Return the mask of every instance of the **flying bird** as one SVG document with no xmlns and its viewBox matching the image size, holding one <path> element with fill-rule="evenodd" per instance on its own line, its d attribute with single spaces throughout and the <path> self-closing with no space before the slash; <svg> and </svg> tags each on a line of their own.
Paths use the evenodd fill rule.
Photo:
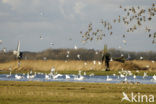
<svg viewBox="0 0 156 104">
<path fill-rule="evenodd" d="M 74 48 L 76 50 L 79 48 L 75 45 Z"/>
<path fill-rule="evenodd" d="M 126 39 L 125 41 L 124 39 L 123 42 L 126 46 L 127 42 Z"/>
<path fill-rule="evenodd" d="M 0 44 L 2 44 L 2 40 L 0 40 Z"/>
<path fill-rule="evenodd" d="M 21 54 L 20 49 L 20 41 L 19 41 L 17 46 L 17 50 L 15 50 L 14 49 L 13 54 L 16 55 L 17 58 L 20 58 L 20 52 Z"/>
<path fill-rule="evenodd" d="M 55 44 L 51 42 L 50 45 L 53 46 Z"/>
<path fill-rule="evenodd" d="M 43 40 L 43 38 L 44 37 L 40 36 L 40 40 Z"/>
</svg>

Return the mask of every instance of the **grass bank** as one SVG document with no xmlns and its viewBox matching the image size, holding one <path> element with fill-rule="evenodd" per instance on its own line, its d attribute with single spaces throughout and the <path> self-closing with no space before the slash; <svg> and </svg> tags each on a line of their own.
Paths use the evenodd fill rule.
<svg viewBox="0 0 156 104">
<path fill-rule="evenodd" d="M 117 74 L 120 69 L 121 71 L 122 67 L 124 70 L 130 70 L 134 73 L 138 75 L 143 75 L 143 72 L 147 72 L 152 75 L 156 73 L 156 63 L 151 62 L 153 61 L 143 60 L 139 60 L 127 61 L 124 63 L 122 63 L 114 61 L 110 62 L 110 67 L 111 71 L 109 72 L 102 71 L 106 68 L 105 67 L 104 63 L 102 64 L 98 61 L 95 62 L 91 61 L 70 61 L 52 60 L 46 60 L 48 61 L 40 60 L 22 60 L 21 62 L 21 66 L 19 67 L 18 68 L 17 61 L 13 61 L 5 63 L 0 63 L 0 73 L 7 73 L 9 72 L 9 68 L 11 68 L 13 73 L 24 73 L 30 71 L 30 70 L 38 72 L 44 72 L 48 73 L 52 67 L 56 67 L 55 68 L 58 73 L 65 74 L 77 74 L 79 70 L 87 72 L 87 74 L 89 74 L 93 73 L 96 75 L 110 75 L 114 73 L 116 73 Z M 141 73 L 136 73 L 136 70 L 139 70 L 140 72 Z"/>
<path fill-rule="evenodd" d="M 156 85 L 152 85 L 138 84 L 140 85 L 134 84 L 114 84 L 94 83 L 81 83 L 61 82 L 26 82 L 6 81 L 0 81 L 0 104 L 119 104 L 123 103 L 130 104 L 127 101 L 121 102 L 122 96 L 123 98 L 122 92 L 124 92 L 130 96 L 131 92 L 134 92 L 136 95 L 139 91 L 139 93 L 148 95 L 150 94 L 154 94 L 152 95 L 156 96 L 156 91 L 155 89 Z"/>
</svg>

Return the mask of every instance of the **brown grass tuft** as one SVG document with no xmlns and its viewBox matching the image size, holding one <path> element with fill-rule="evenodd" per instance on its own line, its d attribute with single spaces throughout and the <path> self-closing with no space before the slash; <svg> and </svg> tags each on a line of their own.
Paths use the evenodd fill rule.
<svg viewBox="0 0 156 104">
<path fill-rule="evenodd" d="M 40 60 L 24 60 L 22 61 L 21 62 L 21 66 L 22 67 L 18 68 L 17 61 L 14 61 L 5 63 L 1 63 L 0 66 L 0 70 L 7 70 L 11 67 L 14 70 L 22 70 L 29 71 L 27 70 L 44 71 L 51 71 L 49 70 L 53 67 L 55 67 L 57 71 L 72 71 L 85 70 L 83 71 L 92 70 L 101 70 L 105 68 L 104 66 L 106 66 L 103 64 L 99 65 L 97 61 L 95 66 L 93 63 L 93 61 L 72 61 L 64 62 L 66 61 L 56 60 L 46 60 L 48 61 Z M 156 64 L 146 60 L 142 61 L 135 60 L 133 61 L 127 61 L 124 63 L 122 63 L 114 61 L 110 62 L 110 69 L 113 70 L 119 70 L 123 68 L 129 70 L 156 70 Z M 88 64 L 86 65 L 84 65 L 85 62 Z M 150 67 L 147 67 L 148 66 Z"/>
</svg>

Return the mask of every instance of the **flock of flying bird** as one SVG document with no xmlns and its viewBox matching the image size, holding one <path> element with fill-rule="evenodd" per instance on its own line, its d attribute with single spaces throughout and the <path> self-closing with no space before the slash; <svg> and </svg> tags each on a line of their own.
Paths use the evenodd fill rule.
<svg viewBox="0 0 156 104">
<path fill-rule="evenodd" d="M 57 79 L 64 76 L 65 75 L 59 74 L 56 72 L 55 73 L 55 69 L 56 68 L 52 67 L 50 73 L 46 74 L 48 73 L 35 72 L 33 73 L 32 71 L 25 73 L 27 74 L 23 73 L 22 75 L 20 74 L 21 75 L 15 74 L 14 77 L 15 79 L 20 80 L 25 78 L 28 79 L 33 79 L 37 77 L 37 75 L 44 75 L 45 80 Z M 125 70 L 121 69 L 123 70 L 118 72 L 120 74 L 118 75 L 114 74 L 112 75 L 118 79 L 123 78 L 124 78 L 124 81 L 128 81 L 127 77 L 129 76 L 133 76 L 134 79 L 136 79 L 136 75 L 135 75 L 130 71 Z M 85 71 L 82 76 L 81 71 L 82 70 L 79 70 L 78 75 L 70 75 L 66 74 L 65 77 L 65 79 L 71 79 L 73 77 L 74 80 L 79 80 L 79 81 L 84 79 L 87 74 Z M 18 56 L 20 52 L 20 42 L 19 40 L 18 46 L 16 51 L 14 51 L 14 53 L 18 58 Z M 99 61 L 93 60 L 93 64 L 96 65 L 96 64 L 101 65 L 103 64 Z M 5 76 L 8 78 L 11 78 L 13 75 L 11 73 L 12 69 L 10 68 L 9 67 L 10 73 L 10 74 Z M 113 81 L 113 78 L 109 78 L 111 77 L 107 75 L 106 81 Z M 66 57 L 69 58 L 70 56 L 70 51 L 67 51 L 67 53 Z M 144 72 L 143 79 L 147 77 L 148 76 L 147 73 Z M 155 76 L 154 74 L 153 79 L 150 80 L 155 81 L 156 81 L 156 74 Z M 94 76 L 94 73 L 92 73 L 88 75 L 91 77 Z M 78 54 L 76 55 L 79 60 L 80 58 L 80 54 Z M 75 45 L 74 48 L 76 50 L 79 48 Z M 100 54 L 97 50 L 95 53 L 96 54 Z M 141 55 L 140 60 L 143 60 L 143 58 Z M 87 64 L 85 61 L 84 63 L 85 67 Z M 145 67 L 149 68 L 150 66 L 148 65 Z M 156 61 L 152 61 L 153 65 L 155 62 Z M 139 71 L 135 71 L 138 73 L 139 73 Z M 112 61 L 113 61 L 112 57 L 111 60 Z"/>
<path fill-rule="evenodd" d="M 135 7 L 133 6 L 124 8 L 121 4 L 119 8 L 127 15 L 118 16 L 116 19 L 112 19 L 114 20 L 110 22 L 103 20 L 101 20 L 100 24 L 102 24 L 103 28 L 104 29 L 95 29 L 94 31 L 93 25 L 91 22 L 88 26 L 88 30 L 85 32 L 80 31 L 80 33 L 82 36 L 82 43 L 86 43 L 88 41 L 93 41 L 94 39 L 98 40 L 102 40 L 106 35 L 107 37 L 106 33 L 111 35 L 110 36 L 114 34 L 112 29 L 113 27 L 114 26 L 110 23 L 120 23 L 125 24 L 125 25 L 127 28 L 126 32 L 133 32 L 135 31 L 142 26 L 143 26 L 148 35 L 149 38 L 153 37 L 152 42 L 154 45 L 156 42 L 156 32 L 152 33 L 152 29 L 148 26 L 146 26 L 144 27 L 144 24 L 149 21 L 153 21 L 152 20 L 155 16 L 156 10 L 156 6 L 154 2 L 151 7 L 147 8 L 140 7 L 140 6 Z M 123 34 L 122 36 L 124 39 L 122 41 L 125 46 L 127 43 L 126 39 L 125 41 L 126 35 L 127 34 Z M 43 35 L 44 34 L 40 35 L 40 40 L 42 40 L 44 39 Z M 50 42 L 50 46 L 52 46 L 55 44 L 52 42 Z M 4 48 L 3 51 L 6 52 L 6 48 Z M 0 44 L 2 44 L 2 40 L 0 40 Z M 69 38 L 69 40 L 72 40 L 72 38 Z M 104 31 L 107 32 L 105 33 L 104 33 Z M 41 17 L 43 14 L 41 11 L 42 14 Z"/>
<path fill-rule="evenodd" d="M 103 25 L 103 29 L 95 29 L 94 31 L 93 26 L 91 22 L 88 26 L 88 30 L 85 32 L 80 31 L 80 33 L 82 36 L 82 42 L 85 43 L 88 41 L 91 41 L 95 39 L 96 40 L 101 40 L 107 35 L 103 32 L 105 32 L 111 36 L 113 34 L 112 27 L 111 23 L 119 23 L 124 24 L 127 29 L 126 31 L 127 33 L 136 31 L 137 29 L 141 28 L 142 25 L 147 33 L 148 33 L 148 38 L 153 37 L 152 42 L 154 45 L 156 42 L 156 32 L 152 33 L 150 32 L 152 32 L 150 27 L 146 26 L 144 27 L 145 23 L 150 21 L 154 18 L 156 11 L 156 6 L 154 2 L 152 5 L 152 6 L 146 9 L 142 7 L 138 6 L 138 7 L 131 6 L 133 7 L 129 7 L 123 8 L 120 4 L 120 9 L 124 9 L 123 10 L 126 15 L 124 16 L 120 16 L 120 15 L 115 19 L 111 22 L 106 21 L 102 20 L 101 21 L 100 23 Z M 127 36 L 124 34 L 121 36 L 124 38 Z M 124 45 L 126 42 L 126 40 L 123 40 Z"/>
<path fill-rule="evenodd" d="M 133 32 L 137 30 L 140 27 L 145 24 L 146 21 L 152 21 L 153 17 L 154 18 L 156 10 L 156 7 L 154 3 L 153 2 L 152 7 L 145 9 L 144 9 L 141 7 L 137 7 L 123 8 L 121 5 L 120 8 L 127 14 L 124 16 L 118 16 L 118 18 L 113 20 L 113 23 L 122 23 L 124 24 L 129 28 L 125 31 L 128 32 Z M 110 22 L 103 20 L 102 19 L 100 23 L 101 23 L 105 30 L 101 29 L 96 29 L 94 32 L 93 25 L 91 22 L 88 26 L 88 30 L 85 32 L 80 31 L 81 36 L 82 34 L 83 41 L 81 42 L 85 43 L 90 40 L 91 41 L 93 41 L 95 37 L 97 41 L 98 40 L 102 40 L 106 35 L 103 31 L 106 31 L 110 36 L 113 35 L 113 31 L 112 30 L 113 26 Z M 28 79 L 32 79 L 36 77 L 37 74 L 40 74 L 45 76 L 45 79 L 56 79 L 64 75 L 60 74 L 55 73 L 55 69 L 54 67 L 50 70 L 52 71 L 48 74 L 44 73 L 36 73 L 32 74 L 32 71 L 22 75 L 15 74 L 15 78 L 17 79 L 21 79 L 25 77 Z M 135 74 L 134 76 L 131 71 L 127 71 L 123 70 L 121 71 L 119 71 L 119 75 L 113 74 L 113 76 L 117 76 L 119 78 L 126 78 L 123 80 L 127 81 L 127 77 L 128 75 L 131 76 L 133 75 L 133 78 L 136 79 L 136 75 Z M 152 33 L 151 32 L 151 28 L 150 28 L 147 26 L 145 26 L 145 31 L 148 32 L 148 36 L 149 38 L 153 37 L 153 41 L 152 42 L 153 44 L 156 43 L 156 32 Z M 86 75 L 86 73 L 85 71 L 83 76 L 81 73 L 79 70 L 78 75 L 72 75 L 74 76 L 74 80 L 83 80 Z M 18 55 L 20 51 L 19 49 L 20 45 L 16 51 L 13 53 Z M 109 81 L 114 80 L 108 76 L 107 77 L 106 81 Z M 67 51 L 67 53 L 66 57 L 69 58 L 70 56 L 70 51 Z M 68 75 L 65 75 L 66 80 L 67 79 L 69 79 L 72 77 Z M 80 53 L 79 55 L 78 53 L 76 57 L 79 59 L 81 59 Z M 144 78 L 148 76 L 147 73 L 144 73 L 143 78 Z M 12 76 L 10 70 L 10 74 L 5 76 L 8 77 L 8 78 Z M 156 81 L 156 75 L 154 75 L 152 79 Z M 40 40 L 44 40 L 43 36 L 40 36 Z M 126 38 L 126 36 L 124 33 L 121 37 Z M 74 48 L 76 50 L 79 48 L 75 45 Z M 124 38 L 123 43 L 126 44 L 126 40 Z M 55 44 L 51 42 L 50 45 L 52 46 Z M 93 73 L 88 76 L 94 76 L 94 73 Z M 96 64 L 96 62 L 94 59 L 93 64 Z M 99 62 L 97 63 L 100 65 L 103 63 Z M 0 44 L 2 44 L 2 40 L 0 40 Z M 83 65 L 87 65 L 86 61 Z M 141 61 L 143 58 L 144 57 L 140 57 Z M 71 38 L 68 40 L 72 40 Z M 5 48 L 4 51 L 6 51 Z M 95 53 L 98 54 L 98 52 Z M 20 42 L 18 43 L 20 44 Z"/>
</svg>

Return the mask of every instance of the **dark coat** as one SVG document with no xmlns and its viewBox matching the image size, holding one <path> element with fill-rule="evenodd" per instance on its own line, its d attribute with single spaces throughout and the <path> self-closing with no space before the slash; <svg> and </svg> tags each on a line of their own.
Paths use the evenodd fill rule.
<svg viewBox="0 0 156 104">
<path fill-rule="evenodd" d="M 110 61 L 110 54 L 108 53 L 104 54 L 103 53 L 102 59 L 102 63 L 104 60 L 108 62 Z"/>
</svg>

